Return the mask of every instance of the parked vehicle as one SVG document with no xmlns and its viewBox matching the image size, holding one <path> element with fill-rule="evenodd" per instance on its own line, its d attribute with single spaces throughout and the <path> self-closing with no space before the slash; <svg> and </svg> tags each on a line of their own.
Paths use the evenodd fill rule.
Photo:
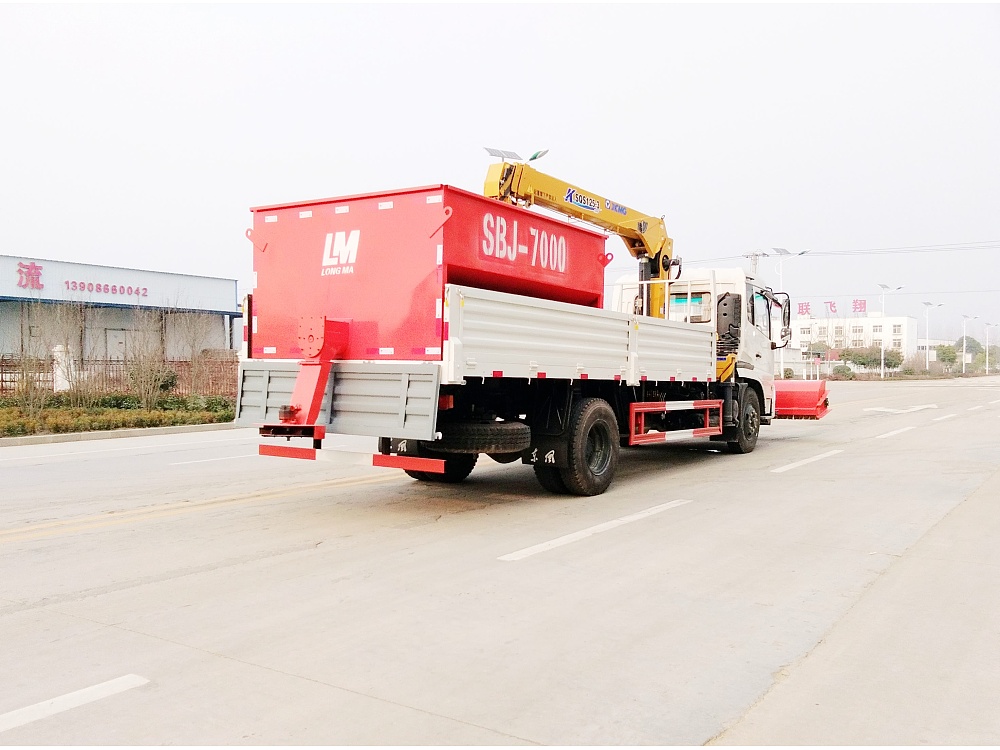
<svg viewBox="0 0 1000 750">
<path fill-rule="evenodd" d="M 237 421 L 260 425 L 262 455 L 315 458 L 328 432 L 379 437 L 374 465 L 399 468 L 418 481 L 462 482 L 483 453 L 502 463 L 517 461 L 532 465 L 540 485 L 551 492 L 596 495 L 605 491 L 614 477 L 621 447 L 703 437 L 724 442 L 733 454 L 753 451 L 761 428 L 777 416 L 821 417 L 826 411 L 825 385 L 815 382 L 776 399 L 774 350 L 790 341 L 788 295 L 766 288 L 737 268 L 683 274 L 662 221 L 541 173 L 527 163 L 506 159 L 490 168 L 484 197 L 445 185 L 254 208 L 253 240 L 256 287 L 249 302 L 248 358 L 241 364 Z M 604 234 L 529 209 L 539 205 L 619 235 L 640 266 L 637 281 L 616 287 L 614 304 L 604 308 L 605 269 L 610 261 Z"/>
</svg>

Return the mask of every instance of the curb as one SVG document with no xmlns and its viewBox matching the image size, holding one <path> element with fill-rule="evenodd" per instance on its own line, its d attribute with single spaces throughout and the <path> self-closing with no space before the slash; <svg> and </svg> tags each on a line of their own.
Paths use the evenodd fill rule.
<svg viewBox="0 0 1000 750">
<path fill-rule="evenodd" d="M 39 435 L 19 437 L 0 438 L 0 448 L 7 447 L 107 439 L 162 435 L 166 434 L 213 431 L 244 428 L 246 425 L 239 425 L 233 422 L 141 428 L 130 428 L 113 430 Z"/>
</svg>

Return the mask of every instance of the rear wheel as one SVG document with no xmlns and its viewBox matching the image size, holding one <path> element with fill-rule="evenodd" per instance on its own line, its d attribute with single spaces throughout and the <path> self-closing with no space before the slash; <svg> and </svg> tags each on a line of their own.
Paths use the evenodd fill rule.
<svg viewBox="0 0 1000 750">
<path fill-rule="evenodd" d="M 472 453 L 505 454 L 519 453 L 531 445 L 531 431 L 528 425 L 517 421 L 495 422 L 460 422 L 440 424 L 441 438 L 433 443 L 433 450 L 444 453 Z"/>
<path fill-rule="evenodd" d="M 737 428 L 736 440 L 726 443 L 730 452 L 738 454 L 745 454 L 753 451 L 757 442 L 760 428 L 760 406 L 759 399 L 754 389 L 748 386 L 745 390 L 740 409 L 739 421 Z"/>
<path fill-rule="evenodd" d="M 444 473 L 440 474 L 433 472 L 422 471 L 404 470 L 407 475 L 419 481 L 445 483 L 459 483 L 466 479 L 472 471 L 478 461 L 478 454 L 474 453 L 462 454 L 439 454 L 422 447 L 419 452 L 420 457 L 427 458 L 436 458 L 445 460 L 445 468 Z"/>
<path fill-rule="evenodd" d="M 561 476 L 558 468 L 539 464 L 535 464 L 533 468 L 537 479 L 540 485 L 546 490 L 552 493 L 559 494 L 567 494 L 569 491 Z"/>
<path fill-rule="evenodd" d="M 575 494 L 591 496 L 603 493 L 612 481 L 617 463 L 619 452 L 619 432 L 615 414 L 607 402 L 599 398 L 585 398 L 574 406 L 569 429 L 569 466 L 559 473 L 568 491 Z"/>
</svg>

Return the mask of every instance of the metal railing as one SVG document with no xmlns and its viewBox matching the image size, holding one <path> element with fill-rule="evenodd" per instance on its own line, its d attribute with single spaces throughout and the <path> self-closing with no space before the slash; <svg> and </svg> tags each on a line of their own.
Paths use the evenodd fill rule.
<svg viewBox="0 0 1000 750">
<path fill-rule="evenodd" d="M 85 387 L 89 392 L 97 394 L 124 393 L 132 391 L 131 384 L 134 363 L 121 360 L 88 359 L 73 362 L 61 379 L 57 375 L 54 358 L 35 358 L 12 355 L 0 355 L 0 395 L 10 395 L 20 390 L 27 381 L 42 390 L 54 392 L 57 379 L 63 382 L 62 390 L 70 390 L 75 387 Z M 238 359 L 234 351 L 231 356 L 207 356 L 191 360 L 164 360 L 156 366 L 162 366 L 164 373 L 175 373 L 176 383 L 168 392 L 182 396 L 193 395 L 235 397 L 237 388 Z"/>
</svg>

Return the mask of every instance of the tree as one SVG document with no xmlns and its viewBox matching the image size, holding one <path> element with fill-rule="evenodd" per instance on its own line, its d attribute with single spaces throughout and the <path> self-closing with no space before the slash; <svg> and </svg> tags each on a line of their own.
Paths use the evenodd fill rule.
<svg viewBox="0 0 1000 750">
<path fill-rule="evenodd" d="M 202 313 L 190 312 L 173 313 L 169 316 L 173 329 L 176 333 L 191 366 L 191 394 L 203 394 L 208 384 L 208 362 L 204 351 L 205 347 L 211 340 L 213 331 L 217 329 L 218 323 L 211 315 Z"/>
<path fill-rule="evenodd" d="M 973 357 L 983 350 L 983 346 L 977 340 L 969 336 L 964 337 L 965 343 L 965 352 Z M 955 348 L 958 352 L 963 350 L 963 337 L 960 337 L 955 344 Z"/>
<path fill-rule="evenodd" d="M 936 347 L 937 360 L 941 362 L 947 372 L 951 372 L 951 368 L 957 363 L 958 355 L 956 347 L 948 345 L 941 345 Z"/>
<path fill-rule="evenodd" d="M 903 361 L 903 356 L 902 352 L 896 349 L 887 349 L 885 352 L 885 368 L 894 370 L 900 367 Z"/>
<path fill-rule="evenodd" d="M 176 382 L 176 373 L 167 366 L 165 358 L 163 314 L 159 311 L 138 308 L 133 311 L 134 326 L 128 344 L 126 355 L 130 380 L 133 390 L 140 400 L 144 409 L 153 409 L 162 393 L 171 389 Z"/>
</svg>

